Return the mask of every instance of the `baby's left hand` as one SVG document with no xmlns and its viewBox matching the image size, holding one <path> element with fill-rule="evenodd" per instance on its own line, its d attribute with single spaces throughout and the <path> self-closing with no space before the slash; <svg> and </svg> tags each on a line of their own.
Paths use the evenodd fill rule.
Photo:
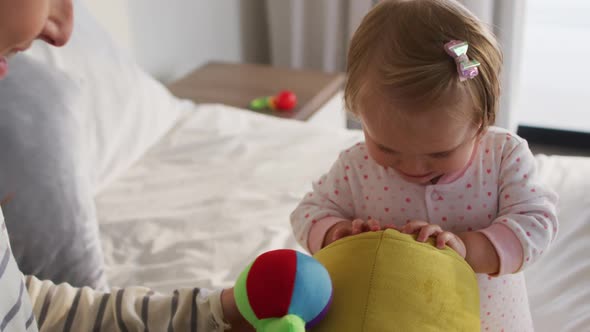
<svg viewBox="0 0 590 332">
<path fill-rule="evenodd" d="M 430 224 L 424 221 L 414 220 L 401 227 L 400 232 L 407 234 L 414 234 L 418 233 L 416 240 L 420 242 L 424 242 L 431 236 L 436 238 L 436 244 L 437 248 L 442 249 L 447 245 L 458 253 L 461 257 L 466 258 L 466 247 L 462 239 L 457 235 L 451 232 L 445 231 L 438 225 L 434 224 Z"/>
</svg>

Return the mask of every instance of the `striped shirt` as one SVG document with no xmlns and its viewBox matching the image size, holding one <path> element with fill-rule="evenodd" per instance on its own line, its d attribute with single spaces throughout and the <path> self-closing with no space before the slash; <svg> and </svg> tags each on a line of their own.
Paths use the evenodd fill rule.
<svg viewBox="0 0 590 332">
<path fill-rule="evenodd" d="M 8 239 L 8 236 L 3 215 L 0 208 L 0 332 L 25 331 L 31 332 L 38 331 L 34 318 L 31 302 L 27 296 L 25 284 L 23 278 L 13 257 Z"/>
<path fill-rule="evenodd" d="M 90 288 L 75 288 L 67 284 L 56 285 L 49 281 L 41 281 L 31 276 L 23 277 L 16 264 L 11 252 L 3 216 L 0 208 L 0 332 L 41 331 L 97 331 L 223 331 L 229 327 L 223 320 L 220 298 L 221 291 L 211 291 L 196 288 L 175 290 L 170 294 L 158 294 L 146 288 L 136 287 L 113 289 L 108 293 L 96 291 Z"/>
</svg>

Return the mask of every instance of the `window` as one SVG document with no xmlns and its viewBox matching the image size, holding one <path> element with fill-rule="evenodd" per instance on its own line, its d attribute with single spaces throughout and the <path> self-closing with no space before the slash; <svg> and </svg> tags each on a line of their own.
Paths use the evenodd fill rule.
<svg viewBox="0 0 590 332">
<path fill-rule="evenodd" d="M 527 2 L 523 43 L 521 87 L 519 99 L 518 117 L 521 125 L 586 133 L 590 133 L 590 0 L 535 0 Z"/>
</svg>

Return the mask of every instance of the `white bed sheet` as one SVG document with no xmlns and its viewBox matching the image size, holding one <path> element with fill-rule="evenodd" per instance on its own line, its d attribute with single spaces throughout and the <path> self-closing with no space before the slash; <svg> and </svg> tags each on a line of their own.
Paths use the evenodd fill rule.
<svg viewBox="0 0 590 332">
<path fill-rule="evenodd" d="M 245 264 L 262 252 L 276 248 L 296 248 L 296 242 L 291 238 L 288 217 L 319 171 L 328 169 L 342 148 L 360 140 L 360 133 L 326 129 L 291 121 L 277 119 L 219 105 L 201 105 L 124 176 L 101 193 L 97 199 L 100 224 L 109 280 L 112 285 L 142 284 L 161 290 L 182 286 L 197 286 L 216 287 L 230 285 Z"/>
<path fill-rule="evenodd" d="M 101 193 L 97 199 L 100 228 L 110 283 L 115 286 L 144 285 L 164 292 L 177 287 L 228 287 L 243 267 L 259 253 L 276 248 L 298 248 L 290 232 L 288 217 L 304 193 L 310 189 L 310 183 L 329 168 L 340 150 L 362 140 L 361 132 L 320 128 L 297 122 L 272 118 L 220 105 L 201 105 L 179 123 L 173 131 L 120 179 Z M 561 238 L 545 259 L 534 267 L 528 277 L 531 304 L 538 331 L 580 331 L 590 326 L 589 294 L 590 262 L 588 258 L 590 231 L 590 159 L 574 158 L 539 157 L 540 170 L 544 180 L 556 189 L 562 197 L 562 225 Z"/>
</svg>

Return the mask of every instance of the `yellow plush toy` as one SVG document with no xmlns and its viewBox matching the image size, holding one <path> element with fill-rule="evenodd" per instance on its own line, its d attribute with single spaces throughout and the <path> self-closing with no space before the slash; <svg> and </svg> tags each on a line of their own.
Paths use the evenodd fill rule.
<svg viewBox="0 0 590 332">
<path fill-rule="evenodd" d="M 462 257 L 449 248 L 441 250 L 436 248 L 433 241 L 425 243 L 416 242 L 414 236 L 400 233 L 394 230 L 387 230 L 378 232 L 369 232 L 337 241 L 318 252 L 314 257 L 324 265 L 331 275 L 334 293 L 332 307 L 323 321 L 310 331 L 315 332 L 377 332 L 400 331 L 406 332 L 419 331 L 480 331 L 479 293 L 475 273 Z"/>
</svg>

